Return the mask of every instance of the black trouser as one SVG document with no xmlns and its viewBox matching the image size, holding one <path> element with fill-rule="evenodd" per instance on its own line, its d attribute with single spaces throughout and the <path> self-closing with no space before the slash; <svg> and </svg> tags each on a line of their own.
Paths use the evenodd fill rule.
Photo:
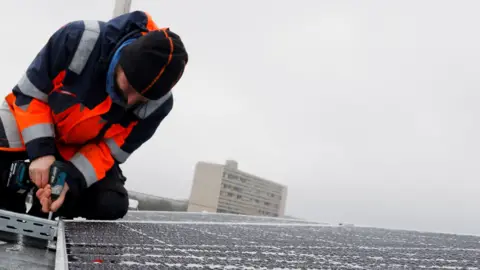
<svg viewBox="0 0 480 270">
<path fill-rule="evenodd" d="M 53 214 L 53 218 L 60 216 L 67 219 L 72 219 L 76 217 L 82 217 L 87 219 L 108 220 L 113 220 L 121 218 L 125 215 L 128 210 L 128 193 L 124 186 L 125 179 L 119 166 L 116 163 L 107 173 L 105 178 L 95 183 L 80 193 L 78 197 L 74 198 L 68 191 L 66 195 L 65 201 L 57 212 Z M 20 213 L 26 213 L 25 201 L 27 194 L 17 194 L 12 192 L 6 188 L 6 182 L 11 163 L 16 160 L 27 160 L 26 153 L 22 152 L 4 152 L 0 151 L 0 170 L 1 174 L 0 193 L 0 209 L 3 209 Z M 35 194 L 37 188 L 34 188 L 33 199 L 33 203 L 31 208 L 27 214 L 47 218 L 49 214 L 41 212 L 41 205 Z"/>
</svg>

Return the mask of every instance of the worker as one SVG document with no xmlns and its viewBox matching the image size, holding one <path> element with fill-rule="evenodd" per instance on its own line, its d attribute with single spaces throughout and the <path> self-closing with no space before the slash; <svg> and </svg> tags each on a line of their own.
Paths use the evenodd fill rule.
<svg viewBox="0 0 480 270">
<path fill-rule="evenodd" d="M 188 55 L 180 37 L 169 28 L 159 28 L 148 12 L 134 11 L 116 17 L 108 21 L 82 20 L 70 22 L 56 30 L 28 67 L 18 83 L 6 97 L 0 108 L 0 169 L 1 174 L 0 197 L 0 208 L 45 218 L 52 211 L 53 217 L 60 216 L 67 218 L 83 217 L 87 219 L 112 220 L 122 218 L 128 210 L 128 193 L 124 186 L 126 178 L 120 167 L 135 151 L 152 137 L 173 106 L 172 90 L 182 76 L 188 60 Z M 30 160 L 28 174 L 34 185 L 33 204 L 28 212 L 25 205 L 26 194 L 13 193 L 5 187 L 11 164 L 17 160 Z M 63 162 L 68 173 L 64 188 L 57 200 L 52 201 L 51 188 L 48 182 L 50 166 L 55 162 Z M 135 176 L 141 181 L 142 171 Z"/>
</svg>

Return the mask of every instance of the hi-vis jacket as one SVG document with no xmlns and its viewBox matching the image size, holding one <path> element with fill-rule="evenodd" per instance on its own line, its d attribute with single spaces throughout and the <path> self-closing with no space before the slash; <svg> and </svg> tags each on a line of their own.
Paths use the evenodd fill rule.
<svg viewBox="0 0 480 270">
<path fill-rule="evenodd" d="M 145 142 L 150 139 L 163 119 L 169 114 L 173 105 L 171 91 L 158 100 L 151 100 L 129 111 L 113 101 L 106 89 L 107 72 L 110 60 L 117 49 L 125 40 L 135 38 L 158 28 L 149 15 L 141 11 L 135 11 L 115 18 L 107 22 L 97 21 L 72 21 L 55 32 L 35 58 L 11 93 L 7 95 L 0 109 L 0 151 L 26 151 L 30 160 L 46 155 L 58 153 L 66 160 L 70 161 L 83 174 L 87 187 L 102 179 L 115 162 L 122 163 Z"/>
</svg>

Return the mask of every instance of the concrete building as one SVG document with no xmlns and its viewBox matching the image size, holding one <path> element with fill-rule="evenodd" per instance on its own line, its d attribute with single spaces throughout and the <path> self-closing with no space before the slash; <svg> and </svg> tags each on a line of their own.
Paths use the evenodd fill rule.
<svg viewBox="0 0 480 270">
<path fill-rule="evenodd" d="M 228 213 L 280 217 L 284 217 L 287 194 L 287 187 L 285 186 L 239 170 L 237 161 L 227 160 L 226 164 L 216 164 L 204 162 L 199 162 L 196 164 L 191 192 L 187 210 L 189 212 L 200 212 L 205 211 L 209 212 Z"/>
</svg>

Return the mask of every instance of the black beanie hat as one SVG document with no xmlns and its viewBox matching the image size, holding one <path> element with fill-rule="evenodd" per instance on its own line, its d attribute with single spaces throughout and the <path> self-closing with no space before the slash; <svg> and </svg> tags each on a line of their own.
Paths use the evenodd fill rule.
<svg viewBox="0 0 480 270">
<path fill-rule="evenodd" d="M 139 93 L 148 99 L 153 100 L 157 100 L 169 92 L 182 76 L 185 66 L 188 61 L 188 55 L 182 42 L 179 36 L 167 28 L 149 32 L 123 48 L 120 55 L 119 64 L 122 67 L 129 82 Z"/>
</svg>

